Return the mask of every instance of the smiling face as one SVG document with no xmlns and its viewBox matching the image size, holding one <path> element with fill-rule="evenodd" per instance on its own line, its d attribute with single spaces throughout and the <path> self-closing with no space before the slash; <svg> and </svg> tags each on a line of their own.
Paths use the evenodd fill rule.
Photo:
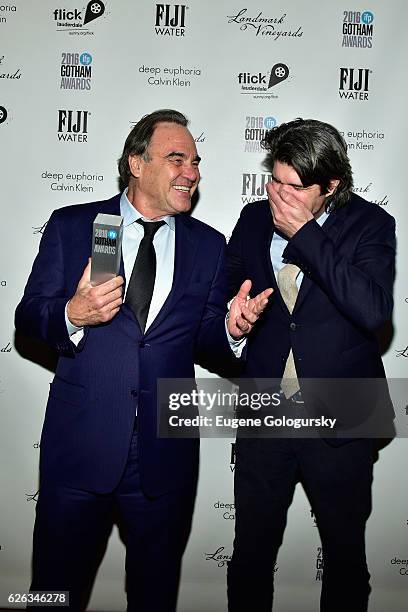
<svg viewBox="0 0 408 612">
<path fill-rule="evenodd" d="M 278 160 L 274 164 L 272 174 L 272 180 L 279 193 L 284 192 L 292 195 L 300 202 L 317 218 L 324 210 L 324 205 L 328 196 L 332 194 L 335 188 L 339 184 L 339 180 L 331 180 L 328 193 L 322 195 L 320 185 L 316 184 L 304 187 L 295 169 L 291 166 Z"/>
<path fill-rule="evenodd" d="M 200 177 L 198 165 L 200 160 L 196 148 L 194 139 L 187 128 L 175 123 L 162 122 L 157 124 L 146 152 L 143 156 L 129 156 L 129 165 L 132 176 L 129 183 L 128 198 L 142 215 L 152 219 L 166 215 L 172 215 L 188 211 L 191 207 L 191 198 L 197 187 Z"/>
</svg>

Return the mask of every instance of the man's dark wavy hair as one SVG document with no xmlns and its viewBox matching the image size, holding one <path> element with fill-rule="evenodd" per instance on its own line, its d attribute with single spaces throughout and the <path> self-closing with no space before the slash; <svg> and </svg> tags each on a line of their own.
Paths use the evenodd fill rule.
<svg viewBox="0 0 408 612">
<path fill-rule="evenodd" d="M 150 159 L 147 151 L 151 139 L 157 124 L 162 122 L 175 123 L 184 127 L 188 126 L 188 120 L 181 112 L 170 109 L 160 109 L 142 117 L 130 132 L 125 142 L 123 152 L 118 162 L 118 167 L 120 178 L 120 187 L 123 189 L 128 186 L 131 175 L 128 162 L 129 155 L 142 155 L 147 162 Z"/>
<path fill-rule="evenodd" d="M 328 212 L 346 205 L 349 200 L 353 186 L 352 170 L 347 153 L 347 146 L 343 138 L 337 130 L 329 124 L 316 120 L 299 118 L 290 122 L 282 124 L 268 131 L 261 142 L 261 146 L 268 152 L 264 164 L 267 170 L 272 173 L 275 160 L 294 167 L 304 187 L 314 184 L 320 185 L 322 194 L 328 193 L 331 180 L 338 179 L 340 182 L 334 193 L 326 199 L 325 207 Z"/>
</svg>

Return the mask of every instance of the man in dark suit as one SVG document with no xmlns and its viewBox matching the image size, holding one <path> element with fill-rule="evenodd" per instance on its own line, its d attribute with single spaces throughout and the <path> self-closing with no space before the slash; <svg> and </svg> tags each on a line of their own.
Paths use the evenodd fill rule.
<svg viewBox="0 0 408 612">
<path fill-rule="evenodd" d="M 233 358 L 231 347 L 250 329 L 266 303 L 270 291 L 246 302 L 250 284 L 246 282 L 232 305 L 226 334 L 225 238 L 218 232 L 186 214 L 199 181 L 199 157 L 184 114 L 166 109 L 143 117 L 128 135 L 118 167 L 124 192 L 106 201 L 66 207 L 52 213 L 22 299 L 16 311 L 16 330 L 45 341 L 60 352 L 55 378 L 51 384 L 41 441 L 40 488 L 34 533 L 32 591 L 70 591 L 70 610 L 83 610 L 94 573 L 112 527 L 114 512 L 119 512 L 125 535 L 128 611 L 175 611 L 181 559 L 188 537 L 194 501 L 198 467 L 198 440 L 160 439 L 157 435 L 156 381 L 161 378 L 194 378 L 194 361 L 209 364 L 214 360 Z M 93 221 L 99 212 L 124 216 L 123 256 L 120 275 L 96 287 L 90 284 L 90 257 Z"/>
<path fill-rule="evenodd" d="M 384 371 L 374 331 L 390 318 L 393 305 L 392 293 L 395 251 L 395 220 L 383 210 L 352 193 L 352 174 L 344 140 L 335 128 L 319 121 L 298 119 L 272 129 L 265 137 L 263 145 L 267 151 L 266 165 L 273 178 L 267 186 L 269 200 L 250 204 L 243 209 L 228 246 L 228 267 L 231 296 L 248 275 L 252 280 L 254 291 L 264 286 L 274 286 L 274 295 L 248 342 L 245 376 L 280 380 L 281 411 L 288 417 L 313 416 L 313 401 L 319 398 L 319 383 L 312 401 L 306 382 L 319 379 L 368 379 L 384 380 Z M 366 612 L 370 587 L 365 552 L 365 524 L 371 510 L 371 491 L 374 439 L 347 437 L 347 427 L 336 438 L 321 436 L 305 438 L 305 433 L 266 439 L 237 438 L 235 477 L 236 524 L 233 555 L 228 570 L 229 612 L 268 612 L 272 609 L 274 569 L 296 483 L 302 483 L 315 515 L 323 547 L 324 565 L 321 600 L 321 612 Z M 323 383 L 321 389 L 325 408 L 343 424 L 359 425 L 360 416 L 382 410 L 391 423 L 393 414 L 387 389 L 381 398 L 365 383 L 361 400 L 378 402 L 376 406 L 365 406 L 360 415 L 352 414 L 356 405 L 349 396 L 349 404 L 340 402 L 337 393 L 342 385 L 334 386 L 336 392 L 326 398 Z"/>
</svg>

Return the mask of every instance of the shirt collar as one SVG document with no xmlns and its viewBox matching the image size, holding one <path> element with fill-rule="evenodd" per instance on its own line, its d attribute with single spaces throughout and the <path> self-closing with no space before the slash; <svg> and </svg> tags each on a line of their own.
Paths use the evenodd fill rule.
<svg viewBox="0 0 408 612">
<path fill-rule="evenodd" d="M 316 220 L 319 225 L 322 226 L 328 218 L 330 213 L 324 210 L 323 212 Z"/>
<path fill-rule="evenodd" d="M 143 219 L 149 221 L 149 219 L 145 219 L 140 213 L 130 202 L 127 196 L 128 189 L 126 188 L 121 195 L 120 202 L 120 213 L 123 217 L 124 227 L 130 226 L 134 223 L 139 219 Z M 165 222 L 169 227 L 173 232 L 175 228 L 175 220 L 174 216 L 170 215 L 165 215 L 161 220 Z"/>
</svg>

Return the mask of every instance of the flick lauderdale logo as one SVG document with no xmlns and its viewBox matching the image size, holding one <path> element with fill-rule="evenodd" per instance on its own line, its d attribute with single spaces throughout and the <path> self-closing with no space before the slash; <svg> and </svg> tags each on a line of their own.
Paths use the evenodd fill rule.
<svg viewBox="0 0 408 612">
<path fill-rule="evenodd" d="M 0 105 L 0 124 L 5 123 L 7 119 L 8 115 L 8 113 L 7 109 L 3 106 Z"/>
<path fill-rule="evenodd" d="M 256 98 L 265 98 L 269 99 L 279 97 L 270 91 L 271 89 L 280 84 L 288 78 L 289 74 L 289 67 L 285 64 L 280 62 L 273 65 L 271 69 L 265 72 L 242 72 L 238 74 L 237 78 L 240 89 L 240 93 L 243 95 L 251 95 Z"/>
<path fill-rule="evenodd" d="M 53 18 L 55 22 L 58 31 L 64 31 L 73 34 L 85 33 L 92 34 L 94 33 L 86 26 L 90 23 L 99 18 L 105 13 L 105 4 L 100 0 L 92 0 L 87 4 L 86 8 L 57 8 L 52 11 Z"/>
</svg>

